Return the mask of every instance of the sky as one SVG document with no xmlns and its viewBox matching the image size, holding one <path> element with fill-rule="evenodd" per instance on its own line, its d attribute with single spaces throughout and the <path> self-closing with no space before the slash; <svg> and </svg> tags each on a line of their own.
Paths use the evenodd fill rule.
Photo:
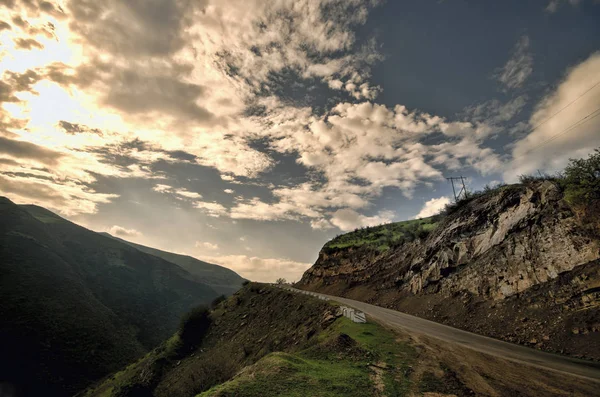
<svg viewBox="0 0 600 397">
<path fill-rule="evenodd" d="M 600 145 L 600 67 L 600 3 L 596 0 L 505 0 L 496 3 L 459 0 L 127 0 L 0 0 L 0 193 L 18 203 L 38 204 L 88 228 L 172 252 L 182 253 L 231 268 L 246 278 L 259 281 L 296 280 L 317 258 L 321 246 L 334 236 L 361 227 L 434 215 L 452 200 L 452 189 L 445 177 L 465 176 L 470 190 L 517 181 L 520 174 L 559 172 L 571 158 L 585 157 Z"/>
</svg>

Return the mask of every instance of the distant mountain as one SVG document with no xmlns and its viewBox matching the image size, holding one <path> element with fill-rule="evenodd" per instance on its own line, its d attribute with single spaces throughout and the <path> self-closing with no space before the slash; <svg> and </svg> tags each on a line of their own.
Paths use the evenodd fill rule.
<svg viewBox="0 0 600 397">
<path fill-rule="evenodd" d="M 221 294 L 181 267 L 154 255 L 150 255 L 122 242 L 93 232 L 68 221 L 41 207 L 18 205 L 0 196 L 0 323 L 0 385 L 6 390 L 7 384 L 15 387 L 18 395 L 71 395 L 98 379 L 139 357 L 172 334 L 176 328 L 181 315 L 195 305 L 209 302 Z"/>
<path fill-rule="evenodd" d="M 231 295 L 241 288 L 242 283 L 246 280 L 228 268 L 202 261 L 190 256 L 177 254 L 160 250 L 137 244 L 118 238 L 107 233 L 100 233 L 127 244 L 143 252 L 156 256 L 173 263 L 183 268 L 193 275 L 197 276 L 200 281 L 207 284 L 220 294 Z"/>
</svg>

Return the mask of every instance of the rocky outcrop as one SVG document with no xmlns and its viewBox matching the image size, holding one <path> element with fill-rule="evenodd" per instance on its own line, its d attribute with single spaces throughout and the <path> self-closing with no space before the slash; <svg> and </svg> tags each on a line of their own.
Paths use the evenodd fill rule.
<svg viewBox="0 0 600 397">
<path fill-rule="evenodd" d="M 559 187 L 550 181 L 527 185 L 506 186 L 473 199 L 445 217 L 425 239 L 413 241 L 382 252 L 366 246 L 351 247 L 344 249 L 323 249 L 316 263 L 303 276 L 297 287 L 345 296 L 403 310 L 472 330 L 479 329 L 476 323 L 452 322 L 449 317 L 452 310 L 448 305 L 464 308 L 466 304 L 498 302 L 522 295 L 534 287 L 544 285 L 571 271 L 600 258 L 600 240 L 582 225 L 574 210 L 566 203 Z M 594 305 L 591 310 L 599 310 Z"/>
</svg>

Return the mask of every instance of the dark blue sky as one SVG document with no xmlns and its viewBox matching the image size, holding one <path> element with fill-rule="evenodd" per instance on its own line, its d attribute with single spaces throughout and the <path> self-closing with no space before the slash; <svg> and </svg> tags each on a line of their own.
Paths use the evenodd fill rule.
<svg viewBox="0 0 600 397">
<path fill-rule="evenodd" d="M 560 78 L 568 67 L 582 61 L 600 48 L 600 7 L 589 1 L 583 2 L 576 7 L 565 5 L 553 14 L 543 11 L 548 2 L 540 0 L 465 1 L 459 0 L 423 0 L 419 1 L 387 1 L 384 6 L 374 9 L 362 31 L 373 32 L 380 43 L 385 60 L 373 68 L 373 83 L 385 88 L 378 101 L 391 106 L 398 104 L 451 118 L 466 107 L 495 98 L 505 98 L 493 76 L 496 69 L 503 66 L 519 38 L 525 34 L 529 37 L 535 67 L 525 91 L 532 95 L 537 95 Z"/>
</svg>

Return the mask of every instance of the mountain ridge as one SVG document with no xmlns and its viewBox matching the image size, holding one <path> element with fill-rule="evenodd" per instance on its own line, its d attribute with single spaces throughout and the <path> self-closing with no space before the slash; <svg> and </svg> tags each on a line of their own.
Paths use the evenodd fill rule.
<svg viewBox="0 0 600 397">
<path fill-rule="evenodd" d="M 173 253 L 131 242 L 112 235 L 106 232 L 100 232 L 99 234 L 104 235 L 129 245 L 141 251 L 161 258 L 177 265 L 194 275 L 198 276 L 201 281 L 209 285 L 219 293 L 226 295 L 230 295 L 240 288 L 245 279 L 232 270 L 223 266 L 206 262 L 191 256 Z"/>
<path fill-rule="evenodd" d="M 60 396 L 72 394 L 86 385 L 142 355 L 172 334 L 180 320 L 180 316 L 195 305 L 209 303 L 219 294 L 180 266 L 79 226 L 41 207 L 33 206 L 20 206 L 0 196 L 0 302 L 0 315 L 3 320 L 0 326 L 0 350 L 4 353 L 0 371 L 0 383 L 13 385 L 19 395 L 35 395 L 43 393 Z"/>
</svg>

